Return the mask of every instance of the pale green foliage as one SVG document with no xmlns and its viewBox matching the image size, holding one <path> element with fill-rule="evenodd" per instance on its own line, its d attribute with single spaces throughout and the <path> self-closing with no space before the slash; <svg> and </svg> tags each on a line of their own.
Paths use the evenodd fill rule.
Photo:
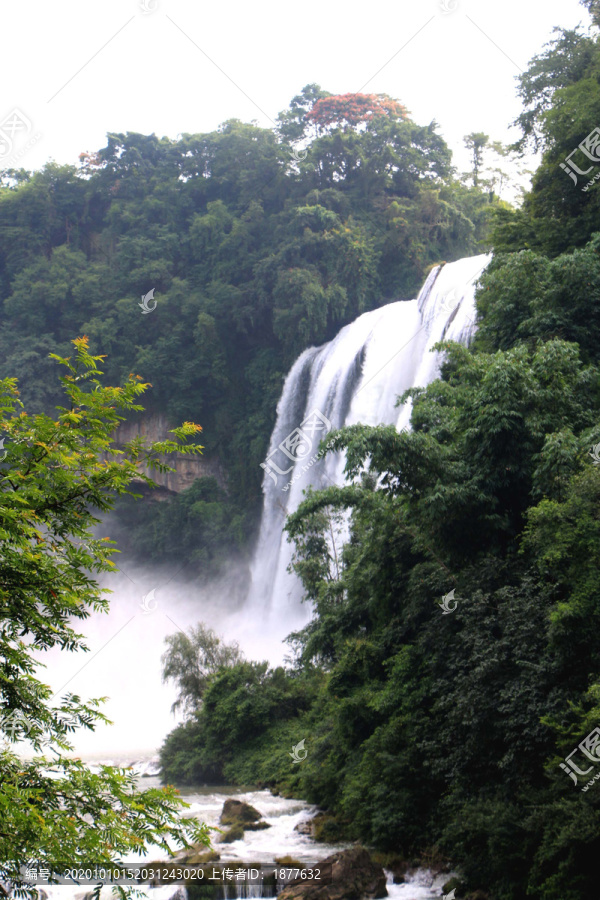
<svg viewBox="0 0 600 900">
<path fill-rule="evenodd" d="M 98 708 L 101 700 L 82 701 L 73 693 L 54 699 L 50 688 L 38 677 L 33 652 L 58 647 L 65 651 L 86 650 L 82 637 L 73 627 L 73 621 L 86 619 L 92 611 L 107 611 L 108 603 L 93 576 L 116 568 L 110 557 L 116 551 L 110 539 L 94 540 L 90 529 L 99 521 L 95 514 L 111 510 L 114 495 L 129 493 L 133 477 L 151 480 L 140 472 L 145 467 L 165 471 L 164 453 L 200 453 L 201 447 L 185 441 L 201 429 L 190 422 L 173 430 L 174 439 L 147 446 L 138 438 L 116 451 L 110 437 L 127 412 L 143 409 L 134 401 L 148 387 L 132 375 L 122 387 L 103 387 L 98 378 L 100 357 L 89 355 L 86 337 L 75 340 L 75 358 L 55 358 L 68 372 L 62 379 L 68 402 L 55 420 L 46 415 L 28 416 L 19 399 L 15 379 L 0 380 L 0 410 L 6 455 L 0 466 L 0 722 L 6 742 L 0 754 L 0 881 L 18 882 L 18 869 L 32 859 L 55 872 L 69 865 L 108 864 L 154 843 L 168 852 L 192 840 L 208 843 L 208 828 L 192 820 L 180 820 L 181 802 L 174 788 L 138 791 L 133 774 L 105 766 L 95 775 L 80 761 L 63 757 L 70 748 L 69 735 L 79 727 L 93 729 L 97 721 L 107 721 Z M 23 761 L 11 749 L 9 744 L 25 736 L 35 751 L 53 754 Z"/>
<path fill-rule="evenodd" d="M 178 684 L 179 694 L 172 707 L 172 712 L 181 709 L 189 715 L 199 708 L 211 676 L 217 673 L 222 667 L 235 665 L 244 659 L 237 642 L 227 644 L 211 629 L 200 623 L 195 627 L 191 627 L 189 636 L 182 632 L 167 636 L 166 641 L 168 648 L 163 655 L 163 681 L 172 680 Z"/>
</svg>

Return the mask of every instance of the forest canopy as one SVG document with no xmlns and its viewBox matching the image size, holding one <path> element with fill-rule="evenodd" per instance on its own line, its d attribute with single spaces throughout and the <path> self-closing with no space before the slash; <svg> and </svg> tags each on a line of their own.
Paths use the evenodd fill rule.
<svg viewBox="0 0 600 900">
<path fill-rule="evenodd" d="M 196 576 L 209 577 L 225 564 L 218 547 L 230 546 L 243 555 L 253 534 L 261 495 L 261 470 L 284 377 L 298 354 L 308 346 L 325 342 L 360 314 L 397 298 L 414 296 L 432 264 L 477 252 L 487 244 L 493 210 L 502 205 L 490 186 L 468 187 L 452 168 L 450 151 L 434 123 L 422 126 L 409 119 L 401 103 L 383 95 L 332 95 L 313 84 L 305 87 L 269 130 L 232 119 L 210 134 L 182 134 L 178 140 L 133 133 L 108 135 L 106 147 L 81 154 L 79 167 L 49 163 L 40 172 L 8 171 L 0 188 L 0 377 L 18 377 L 29 410 L 48 413 L 59 400 L 48 357 L 50 352 L 65 354 L 74 335 L 87 334 L 93 352 L 107 353 L 106 376 L 118 385 L 133 371 L 152 384 L 147 413 L 161 412 L 171 423 L 185 419 L 203 421 L 206 456 L 225 473 L 221 485 L 209 480 L 153 517 L 152 536 L 145 530 L 142 511 L 120 503 L 127 548 L 142 555 L 150 539 L 158 560 L 191 559 Z M 188 538 L 179 546 L 171 537 L 173 522 L 186 523 Z M 152 290 L 156 308 L 150 315 L 140 313 L 140 298 Z"/>
<path fill-rule="evenodd" d="M 348 484 L 311 492 L 285 525 L 295 547 L 293 565 L 314 612 L 306 628 L 288 637 L 296 664 L 285 671 L 246 661 L 218 669 L 184 725 L 167 737 L 161 755 L 165 773 L 260 783 L 309 800 L 328 810 L 327 837 L 362 841 L 401 860 L 450 862 L 460 872 L 454 884 L 459 897 L 501 900 L 587 900 L 598 895 L 596 858 L 600 849 L 600 797 L 596 782 L 600 725 L 600 242 L 597 180 L 584 192 L 560 164 L 581 145 L 592 164 L 600 118 L 600 47 L 597 30 L 560 32 L 520 78 L 522 138 L 515 150 L 537 145 L 543 156 L 521 209 L 496 206 L 493 259 L 477 286 L 477 334 L 469 347 L 444 341 L 441 377 L 398 398 L 412 401 L 411 431 L 357 424 L 328 434 L 328 444 L 345 452 Z M 349 516 L 349 538 L 342 548 L 331 546 L 332 523 L 341 515 Z M 285 753 L 302 737 L 308 754 L 300 767 L 290 767 Z M 476 131 L 469 136 L 477 183 L 480 152 L 488 136 Z M 242 709 L 258 725 L 248 734 L 232 708 Z M 455 607 L 442 615 L 439 602 L 452 595 Z M 259 719 L 259 700 L 278 715 Z M 600 24 L 598 3 L 589 1 L 594 22 Z"/>
</svg>

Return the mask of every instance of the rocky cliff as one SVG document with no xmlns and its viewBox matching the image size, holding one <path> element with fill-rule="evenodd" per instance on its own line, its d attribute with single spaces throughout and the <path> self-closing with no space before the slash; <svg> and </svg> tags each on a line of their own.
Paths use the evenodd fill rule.
<svg viewBox="0 0 600 900">
<path fill-rule="evenodd" d="M 179 493 L 189 487 L 198 478 L 205 476 L 213 476 L 222 488 L 226 490 L 226 479 L 224 471 L 218 460 L 207 456 L 187 456 L 183 454 L 170 454 L 164 461 L 176 471 L 163 473 L 143 468 L 143 472 L 151 477 L 159 489 L 153 490 L 149 495 L 156 500 L 165 500 L 175 493 Z M 121 446 L 139 436 L 143 437 L 149 442 L 165 440 L 173 437 L 169 433 L 170 426 L 164 414 L 146 414 L 121 424 L 115 433 L 115 445 Z"/>
</svg>

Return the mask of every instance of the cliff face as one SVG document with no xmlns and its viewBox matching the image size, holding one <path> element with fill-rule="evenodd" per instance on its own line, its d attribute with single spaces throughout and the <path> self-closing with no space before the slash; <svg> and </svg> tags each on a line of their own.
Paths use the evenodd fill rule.
<svg viewBox="0 0 600 900">
<path fill-rule="evenodd" d="M 196 479 L 205 476 L 213 476 L 222 488 L 226 490 L 226 480 L 224 471 L 218 460 L 204 456 L 187 456 L 183 454 L 171 454 L 163 460 L 176 471 L 163 473 L 143 468 L 142 471 L 149 476 L 158 485 L 158 489 L 150 491 L 149 495 L 152 499 L 163 500 L 190 487 Z M 121 424 L 115 433 L 115 445 L 121 446 L 139 436 L 143 437 L 149 442 L 165 440 L 174 437 L 168 433 L 170 427 L 166 417 L 161 414 L 146 414 Z"/>
</svg>

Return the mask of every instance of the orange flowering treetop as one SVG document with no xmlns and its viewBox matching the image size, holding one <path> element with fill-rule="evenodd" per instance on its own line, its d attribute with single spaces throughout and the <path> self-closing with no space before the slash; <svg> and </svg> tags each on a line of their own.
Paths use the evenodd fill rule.
<svg viewBox="0 0 600 900">
<path fill-rule="evenodd" d="M 353 126 L 368 122 L 378 116 L 386 116 L 393 119 L 401 118 L 408 119 L 407 110 L 400 102 L 391 98 L 385 94 L 372 94 L 349 93 L 340 95 L 334 95 L 317 100 L 304 118 L 321 128 L 336 124 L 343 124 Z"/>
</svg>

